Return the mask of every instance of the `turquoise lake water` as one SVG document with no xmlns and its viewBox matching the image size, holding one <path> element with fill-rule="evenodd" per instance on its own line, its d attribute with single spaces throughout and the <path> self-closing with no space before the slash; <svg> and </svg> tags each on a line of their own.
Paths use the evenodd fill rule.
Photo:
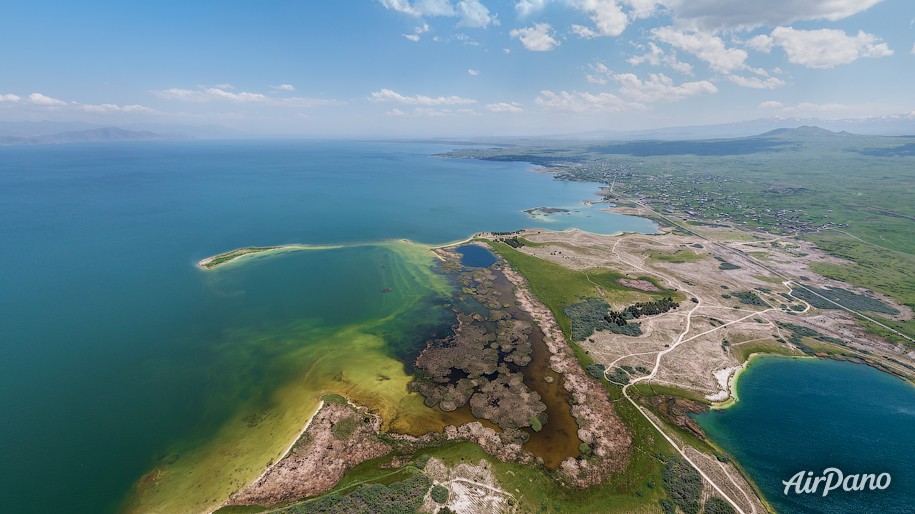
<svg viewBox="0 0 915 514">
<path fill-rule="evenodd" d="M 559 182 L 547 175 L 528 172 L 528 164 L 454 160 L 431 157 L 453 147 L 434 144 L 264 141 L 242 142 L 195 141 L 0 148 L 0 413 L 0 512 L 115 512 L 141 477 L 160 465 L 191 456 L 241 412 L 276 412 L 277 392 L 297 380 L 315 359 L 335 359 L 345 363 L 379 350 L 401 368 L 430 335 L 449 326 L 443 288 L 429 279 L 428 264 L 403 244 L 370 244 L 404 238 L 432 245 L 461 239 L 479 231 L 512 231 L 523 227 L 578 228 L 599 232 L 655 230 L 647 220 L 612 215 L 580 202 L 595 199 L 596 184 Z M 890 513 L 915 502 L 911 473 L 903 464 L 915 454 L 911 436 L 915 394 L 893 377 L 845 363 L 761 360 L 741 379 L 741 402 L 726 413 L 711 413 L 701 421 L 708 432 L 738 457 L 776 506 L 786 512 L 853 512 L 849 510 L 815 510 L 832 504 L 778 502 L 773 488 L 793 472 L 832 465 L 853 471 L 885 470 L 894 473 L 891 489 L 860 505 Z M 292 244 L 345 244 L 342 248 L 259 257 L 208 273 L 195 268 L 199 259 L 240 246 Z M 521 211 L 541 206 L 572 208 L 571 214 L 533 218 Z"/>
<path fill-rule="evenodd" d="M 915 511 L 915 471 L 912 460 L 915 456 L 915 387 L 895 377 L 864 365 L 837 361 L 766 357 L 754 361 L 738 381 L 739 401 L 731 408 L 696 416 L 700 425 L 712 439 L 737 458 L 778 512 L 785 514 L 824 513 L 834 514 L 857 513 L 909 514 Z M 784 482 L 801 470 L 812 471 L 817 477 L 828 467 L 839 468 L 844 474 L 889 473 L 892 478 L 889 489 L 857 492 L 831 491 L 825 498 L 820 494 L 784 495 Z"/>
<path fill-rule="evenodd" d="M 347 331 L 358 325 L 362 339 L 378 336 L 388 343 L 385 351 L 405 362 L 447 320 L 437 307 L 444 300 L 399 250 L 388 245 L 369 245 L 260 258 L 207 273 L 194 266 L 203 257 L 247 245 L 362 243 L 404 238 L 428 244 L 459 240 L 479 231 L 510 231 L 525 227 L 580 228 L 601 232 L 655 230 L 647 220 L 608 214 L 580 203 L 595 198 L 596 184 L 559 182 L 547 175 L 528 172 L 529 164 L 454 160 L 431 157 L 453 147 L 433 144 L 262 141 L 202 142 L 195 141 L 0 148 L 0 409 L 0 510 L 7 512 L 111 512 L 117 510 L 135 482 L 154 467 L 202 445 L 245 405 L 270 404 L 274 393 L 300 374 L 308 362 L 307 346 L 325 339 L 346 341 Z M 536 220 L 521 211 L 542 206 L 579 206 L 577 216 Z"/>
</svg>

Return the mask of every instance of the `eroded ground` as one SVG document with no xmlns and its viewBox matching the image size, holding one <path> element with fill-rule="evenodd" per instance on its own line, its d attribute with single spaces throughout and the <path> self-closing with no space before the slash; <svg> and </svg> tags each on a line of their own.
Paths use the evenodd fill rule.
<svg viewBox="0 0 915 514">
<path fill-rule="evenodd" d="M 609 378 L 636 379 L 659 364 L 651 383 L 675 386 L 720 402 L 728 398 L 728 380 L 751 352 L 768 351 L 796 354 L 825 354 L 857 359 L 909 378 L 915 370 L 915 351 L 899 344 L 893 344 L 866 332 L 856 321 L 855 315 L 839 308 L 814 308 L 806 301 L 792 295 L 807 288 L 838 289 L 878 301 L 897 312 L 896 319 L 911 319 L 912 311 L 889 298 L 820 277 L 809 269 L 810 263 L 834 260 L 808 243 L 762 235 L 743 240 L 727 240 L 723 230 L 722 245 L 688 234 L 603 236 L 579 231 L 560 232 L 526 231 L 520 237 L 533 243 L 518 250 L 578 270 L 609 269 L 623 273 L 627 284 L 646 276 L 686 296 L 677 310 L 640 319 L 642 335 L 630 336 L 599 330 L 580 342 L 592 358 L 606 366 Z M 615 304 L 612 309 L 625 308 L 625 304 Z M 766 268 L 759 266 L 756 261 L 764 261 Z"/>
</svg>

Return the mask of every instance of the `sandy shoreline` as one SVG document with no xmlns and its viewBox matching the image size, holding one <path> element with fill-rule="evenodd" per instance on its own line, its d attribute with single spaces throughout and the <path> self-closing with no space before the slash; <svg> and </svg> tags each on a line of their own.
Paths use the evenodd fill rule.
<svg viewBox="0 0 915 514">
<path fill-rule="evenodd" d="M 286 458 L 310 426 L 317 415 L 324 407 L 327 403 L 322 399 L 318 406 L 292 441 L 280 456 L 270 465 L 266 467 L 262 473 L 247 485 L 254 484 L 261 480 L 282 461 Z M 217 507 L 206 514 L 211 514 L 219 509 L 228 505 L 232 497 L 230 497 Z"/>
<path fill-rule="evenodd" d="M 338 249 L 348 245 L 317 245 L 289 244 L 289 245 L 258 247 L 243 247 L 235 249 L 205 258 L 197 262 L 197 267 L 205 271 L 213 270 L 248 257 L 259 256 L 296 251 Z M 232 256 L 224 261 L 211 265 L 210 264 L 214 261 L 224 256 Z M 362 246 L 360 245 L 351 245 L 354 246 Z M 235 256 L 230 255 L 237 253 Z"/>
<path fill-rule="evenodd" d="M 808 359 L 816 359 L 819 357 L 797 355 L 799 356 L 793 356 L 761 352 L 757 352 L 749 355 L 746 361 L 736 368 L 734 372 L 730 374 L 727 384 L 727 388 L 728 398 L 718 401 L 716 401 L 709 397 L 706 397 L 714 402 L 709 407 L 714 410 L 723 410 L 729 408 L 734 405 L 739 401 L 739 396 L 737 392 L 738 383 L 741 376 L 749 367 L 753 361 L 764 358 Z M 735 368 L 725 368 L 729 370 Z"/>
</svg>

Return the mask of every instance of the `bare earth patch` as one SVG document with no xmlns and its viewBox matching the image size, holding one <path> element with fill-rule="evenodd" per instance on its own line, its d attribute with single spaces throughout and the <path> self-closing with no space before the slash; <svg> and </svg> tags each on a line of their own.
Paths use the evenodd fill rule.
<svg viewBox="0 0 915 514">
<path fill-rule="evenodd" d="M 649 292 L 661 292 L 655 285 L 648 281 L 644 280 L 620 279 L 618 282 L 622 285 L 631 288 Z"/>
<path fill-rule="evenodd" d="M 462 463 L 450 468 L 439 460 L 432 458 L 423 470 L 436 484 L 446 488 L 449 492 L 448 499 L 444 504 L 437 503 L 428 494 L 425 499 L 421 511 L 434 513 L 443 506 L 447 507 L 458 514 L 497 514 L 515 512 L 517 503 L 513 495 L 503 489 L 496 480 L 487 462 L 482 460 L 477 465 Z"/>
<path fill-rule="evenodd" d="M 227 505 L 269 505 L 320 494 L 329 490 L 340 480 L 348 469 L 366 460 L 382 456 L 390 452 L 392 448 L 374 437 L 381 427 L 381 418 L 360 407 L 336 403 L 326 403 L 313 417 L 307 429 L 286 456 L 256 481 L 232 497 Z"/>
</svg>

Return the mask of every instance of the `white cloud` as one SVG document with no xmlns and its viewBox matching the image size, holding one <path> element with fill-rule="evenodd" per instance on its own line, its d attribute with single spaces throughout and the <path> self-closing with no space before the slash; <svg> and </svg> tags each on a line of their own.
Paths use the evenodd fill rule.
<svg viewBox="0 0 915 514">
<path fill-rule="evenodd" d="M 44 95 L 36 92 L 37 93 L 31 93 L 28 97 L 28 102 L 34 105 L 50 107 L 63 106 L 67 104 L 67 102 Z"/>
<path fill-rule="evenodd" d="M 466 116 L 479 116 L 480 114 L 474 110 L 469 108 L 451 109 L 438 109 L 430 107 L 417 107 L 412 111 L 412 116 L 417 117 L 428 117 L 459 116 L 463 115 Z"/>
<path fill-rule="evenodd" d="M 451 4 L 450 0 L 416 0 L 412 2 L 408 0 L 380 0 L 380 3 L 386 8 L 401 12 L 415 17 L 428 16 L 454 16 L 456 12 Z"/>
<path fill-rule="evenodd" d="M 881 43 L 876 36 L 861 31 L 855 36 L 849 36 L 843 31 L 834 29 L 800 30 L 789 27 L 777 27 L 771 33 L 774 43 L 785 50 L 789 62 L 802 65 L 811 68 L 831 68 L 837 65 L 850 63 L 860 58 L 868 57 L 872 58 L 892 55 L 893 51 L 885 43 Z"/>
<path fill-rule="evenodd" d="M 104 113 L 121 112 L 127 113 L 134 112 L 156 112 L 152 109 L 139 104 L 121 105 L 107 103 L 105 104 L 85 104 L 73 101 L 71 105 L 86 112 Z"/>
<path fill-rule="evenodd" d="M 589 83 L 601 85 L 607 84 L 613 75 L 612 71 L 607 66 L 602 63 L 597 63 L 595 64 L 589 64 L 588 66 L 592 73 L 586 74 L 586 79 Z"/>
<path fill-rule="evenodd" d="M 708 63 L 713 70 L 723 72 L 729 72 L 748 68 L 745 63 L 748 56 L 747 52 L 741 49 L 727 47 L 722 39 L 710 33 L 694 30 L 690 31 L 678 30 L 671 27 L 661 27 L 651 30 L 654 37 L 676 48 L 691 54 Z"/>
<path fill-rule="evenodd" d="M 394 117 L 403 117 L 407 116 L 407 113 L 399 109 L 395 108 L 385 112 L 386 115 Z"/>
<path fill-rule="evenodd" d="M 31 94 L 24 98 L 14 94 L 0 94 L 0 103 L 14 103 L 19 104 L 24 100 L 26 105 L 41 107 L 60 108 L 74 109 L 92 113 L 110 113 L 121 112 L 125 113 L 136 112 L 157 112 L 152 109 L 142 105 L 137 104 L 121 105 L 109 103 L 97 104 L 87 104 L 75 101 L 66 101 L 50 97 L 38 92 Z"/>
<path fill-rule="evenodd" d="M 451 37 L 452 39 L 460 42 L 466 46 L 477 47 L 475 46 L 480 46 L 480 43 L 471 37 L 466 34 L 462 33 L 458 33 Z"/>
<path fill-rule="evenodd" d="M 747 77 L 739 75 L 731 74 L 727 75 L 727 79 L 732 82 L 743 87 L 758 89 L 773 89 L 785 85 L 784 81 L 778 78 L 774 77 L 761 78 L 757 77 Z"/>
<path fill-rule="evenodd" d="M 522 44 L 527 50 L 534 51 L 550 51 L 561 43 L 553 36 L 551 26 L 546 23 L 537 23 L 531 27 L 516 29 L 510 31 L 510 36 L 519 39 Z"/>
<path fill-rule="evenodd" d="M 592 73 L 586 74 L 586 78 L 590 83 L 604 85 L 610 82 L 618 82 L 620 86 L 616 93 L 622 97 L 643 104 L 678 101 L 687 97 L 718 92 L 714 84 L 706 80 L 686 82 L 678 85 L 669 77 L 663 74 L 650 74 L 647 80 L 640 79 L 637 75 L 630 73 L 615 73 L 602 63 L 588 65 Z"/>
<path fill-rule="evenodd" d="M 216 87 L 204 89 L 203 93 L 208 96 L 219 98 L 235 102 L 243 103 L 260 102 L 265 102 L 269 99 L 266 95 L 259 93 L 255 93 L 245 92 L 235 93 Z"/>
<path fill-rule="evenodd" d="M 710 82 L 705 80 L 688 82 L 676 85 L 671 78 L 663 74 L 649 74 L 648 80 L 643 80 L 634 74 L 628 73 L 612 75 L 613 79 L 620 83 L 619 95 L 641 103 L 674 102 L 692 96 L 717 93 L 718 89 Z"/>
<path fill-rule="evenodd" d="M 478 28 L 484 28 L 490 25 L 500 25 L 497 16 L 491 14 L 487 7 L 482 4 L 479 0 L 462 0 L 458 2 L 457 7 L 461 19 L 458 25 L 463 27 Z"/>
<path fill-rule="evenodd" d="M 585 27 L 577 26 L 573 26 L 573 31 L 583 37 L 589 37 L 584 34 L 592 34 L 604 36 L 618 36 L 624 31 L 628 24 L 628 17 L 622 10 L 615 0 L 573 0 L 573 5 L 580 10 L 588 14 L 595 25 L 597 31 L 591 30 L 581 30 Z"/>
<path fill-rule="evenodd" d="M 661 0 L 623 0 L 621 1 L 632 9 L 629 13 L 631 18 L 636 19 L 648 18 L 657 13 L 658 9 L 663 3 Z"/>
<path fill-rule="evenodd" d="M 469 69 L 468 68 L 467 73 L 472 76 L 477 76 L 480 74 L 479 70 L 473 69 Z"/>
<path fill-rule="evenodd" d="M 640 55 L 631 57 L 626 61 L 631 65 L 636 66 L 645 63 L 655 66 L 664 65 L 680 73 L 688 75 L 692 75 L 692 65 L 678 60 L 675 52 L 666 53 L 663 49 L 653 43 L 649 42 L 649 47 L 647 53 Z"/>
<path fill-rule="evenodd" d="M 199 86 L 197 90 L 175 88 L 153 91 L 155 95 L 163 99 L 198 102 L 219 101 L 225 101 L 242 104 L 260 104 L 276 106 L 293 106 L 304 107 L 335 104 L 340 102 L 332 100 L 297 97 L 278 98 L 255 92 L 233 92 L 217 87 L 211 87 Z M 290 91 L 291 90 L 278 86 L 271 86 L 275 89 Z M 287 84 L 286 86 L 293 87 Z"/>
<path fill-rule="evenodd" d="M 758 109 L 769 110 L 780 109 L 784 107 L 784 105 L 782 102 L 770 100 L 771 101 L 765 101 L 759 104 Z"/>
<path fill-rule="evenodd" d="M 195 98 L 199 94 L 197 91 L 193 90 L 177 88 L 168 88 L 170 89 L 161 90 L 154 92 L 154 93 L 161 98 L 167 99 L 190 100 Z"/>
<path fill-rule="evenodd" d="M 774 45 L 774 39 L 770 36 L 765 34 L 761 34 L 747 40 L 746 45 L 752 49 L 760 52 L 769 53 L 772 49 Z"/>
<path fill-rule="evenodd" d="M 572 24 L 571 29 L 575 34 L 584 39 L 592 39 L 598 37 L 599 35 L 596 31 L 592 29 L 585 26 L 576 24 Z"/>
<path fill-rule="evenodd" d="M 422 95 L 410 96 L 406 96 L 389 89 L 383 89 L 379 91 L 372 92 L 368 99 L 375 102 L 393 102 L 410 105 L 421 105 L 425 106 L 444 105 L 467 105 L 476 103 L 476 100 L 455 96 L 447 96 L 431 97 Z"/>
<path fill-rule="evenodd" d="M 423 24 L 414 28 L 414 32 L 411 34 L 402 34 L 403 37 L 414 42 L 418 42 L 421 38 L 421 34 L 429 32 L 430 28 L 427 23 L 423 23 Z"/>
<path fill-rule="evenodd" d="M 595 94 L 575 91 L 562 91 L 558 93 L 548 90 L 542 90 L 535 100 L 536 104 L 546 109 L 579 113 L 588 112 L 617 112 L 646 109 L 644 105 L 634 102 L 629 102 L 609 92 Z"/>
<path fill-rule="evenodd" d="M 525 17 L 540 11 L 545 7 L 549 0 L 519 0 L 514 6 L 520 17 Z"/>
<path fill-rule="evenodd" d="M 295 91 L 295 87 L 293 85 L 289 84 L 279 84 L 281 85 L 271 86 L 270 87 L 275 90 L 291 92 Z"/>
<path fill-rule="evenodd" d="M 672 10 L 675 20 L 708 29 L 747 29 L 765 25 L 774 26 L 785 25 L 804 20 L 828 20 L 833 21 L 845 18 L 867 10 L 881 0 L 771 0 L 751 2 L 737 2 L 733 0 L 665 0 L 664 3 Z"/>
<path fill-rule="evenodd" d="M 491 13 L 487 7 L 479 0 L 459 0 L 455 6 L 450 0 L 378 0 L 386 8 L 416 17 L 456 17 L 460 18 L 458 25 L 463 27 L 482 28 L 499 24 L 497 16 Z M 403 36 L 413 40 L 408 34 Z M 420 34 L 414 32 L 414 36 Z"/>
<path fill-rule="evenodd" d="M 499 113 L 518 113 L 523 112 L 523 108 L 520 104 L 513 102 L 509 103 L 505 102 L 501 102 L 497 103 L 492 103 L 485 106 L 489 111 Z"/>
<path fill-rule="evenodd" d="M 837 119 L 845 117 L 854 117 L 871 116 L 894 111 L 897 107 L 878 104 L 865 104 L 853 105 L 837 103 L 822 103 L 802 102 L 792 105 L 787 105 L 775 100 L 770 100 L 759 103 L 758 110 L 767 111 L 775 116 L 804 118 L 817 117 L 824 117 L 830 119 Z"/>
<path fill-rule="evenodd" d="M 915 45 L 914 43 L 911 51 L 911 54 L 915 55 Z"/>
</svg>

